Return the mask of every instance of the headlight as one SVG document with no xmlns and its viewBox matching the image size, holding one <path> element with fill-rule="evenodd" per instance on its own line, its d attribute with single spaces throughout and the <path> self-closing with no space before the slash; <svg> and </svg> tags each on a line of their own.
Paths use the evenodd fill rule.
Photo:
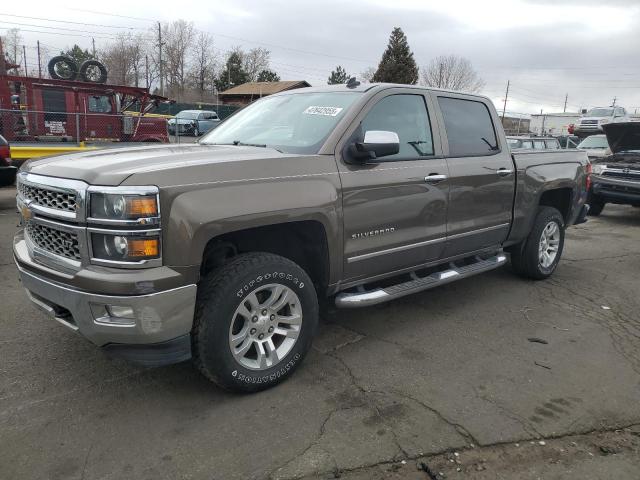
<svg viewBox="0 0 640 480">
<path fill-rule="evenodd" d="M 159 217 L 159 212 L 158 197 L 157 193 L 132 193 L 123 189 L 123 193 L 116 193 L 117 188 L 113 188 L 113 193 L 101 192 L 91 192 L 89 201 L 90 205 L 90 218 L 115 221 L 137 221 L 142 224 L 149 223 L 146 219 L 150 220 Z"/>
<path fill-rule="evenodd" d="M 160 238 L 159 233 L 145 234 L 138 234 L 134 232 L 130 232 L 100 233 L 92 232 L 92 258 L 100 260 L 123 262 L 137 262 L 160 258 Z"/>
<path fill-rule="evenodd" d="M 595 174 L 599 175 L 603 173 L 603 172 L 606 168 L 606 164 L 592 164 L 592 173 Z"/>
</svg>

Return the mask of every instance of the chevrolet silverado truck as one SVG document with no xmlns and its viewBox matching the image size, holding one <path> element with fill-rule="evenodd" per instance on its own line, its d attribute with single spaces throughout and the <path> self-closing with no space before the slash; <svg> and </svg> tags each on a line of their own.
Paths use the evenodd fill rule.
<svg viewBox="0 0 640 480">
<path fill-rule="evenodd" d="M 346 85 L 300 89 L 263 98 L 228 118 L 196 144 L 124 148 L 65 155 L 29 162 L 18 172 L 17 203 L 23 226 L 14 239 L 13 252 L 21 280 L 31 300 L 51 317 L 113 355 L 146 365 L 162 365 L 191 359 L 207 378 L 232 391 L 257 391 L 274 385 L 291 375 L 309 351 L 319 316 L 319 299 L 333 298 L 337 307 L 348 308 L 372 306 L 500 267 L 510 258 L 514 271 L 531 279 L 545 279 L 554 272 L 562 254 L 566 227 L 585 220 L 589 173 L 586 152 L 573 150 L 511 152 L 492 102 L 487 97 L 409 86 L 350 82 Z"/>
<path fill-rule="evenodd" d="M 626 122 L 603 125 L 610 151 L 601 158 L 595 159 L 592 165 L 593 173 L 593 182 L 588 198 L 590 206 L 589 215 L 599 215 L 607 203 L 632 205 L 640 208 L 640 122 Z"/>
</svg>

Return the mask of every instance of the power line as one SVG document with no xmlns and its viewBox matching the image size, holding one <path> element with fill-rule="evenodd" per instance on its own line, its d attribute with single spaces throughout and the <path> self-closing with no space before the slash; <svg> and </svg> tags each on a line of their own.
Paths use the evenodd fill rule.
<svg viewBox="0 0 640 480">
<path fill-rule="evenodd" d="M 94 34 L 108 35 L 114 37 L 112 38 L 117 38 L 117 34 L 106 32 L 99 32 L 83 30 L 73 29 L 63 27 L 55 26 L 51 26 L 32 24 L 15 22 L 0 20 L 0 23 L 3 23 L 16 25 L 33 27 L 51 29 L 68 31 L 85 33 Z"/>
<path fill-rule="evenodd" d="M 91 10 L 85 9 L 71 8 L 67 7 L 67 10 L 77 11 L 94 14 L 107 16 L 120 18 L 131 19 L 135 20 L 142 21 L 156 22 L 156 20 L 147 18 L 130 16 L 116 14 L 110 13 Z"/>
<path fill-rule="evenodd" d="M 5 16 L 35 20 L 45 21 L 49 22 L 62 23 L 73 24 L 87 26 L 94 26 L 108 28 L 112 28 L 134 30 L 147 30 L 146 28 L 138 27 L 120 26 L 112 25 L 98 24 L 83 22 L 78 22 L 67 20 L 48 19 L 41 17 L 36 17 L 3 13 L 0 13 L 0 16 Z"/>
</svg>

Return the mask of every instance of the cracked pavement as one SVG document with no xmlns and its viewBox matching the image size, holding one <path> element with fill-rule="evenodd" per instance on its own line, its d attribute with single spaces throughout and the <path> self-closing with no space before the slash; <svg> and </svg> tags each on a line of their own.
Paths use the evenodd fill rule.
<svg viewBox="0 0 640 480">
<path fill-rule="evenodd" d="M 563 259 L 553 279 L 543 282 L 523 281 L 505 268 L 376 307 L 351 311 L 328 309 L 309 357 L 290 380 L 272 390 L 249 396 L 226 394 L 207 382 L 188 363 L 156 369 L 144 369 L 111 359 L 31 306 L 18 282 L 10 251 L 15 224 L 11 189 L 0 190 L 0 286 L 3 304 L 0 314 L 0 478 L 59 479 L 230 479 L 365 478 L 429 478 L 426 472 L 416 470 L 416 461 L 425 458 L 438 467 L 456 450 L 476 464 L 472 454 L 513 444 L 585 434 L 602 435 L 615 429 L 640 424 L 640 247 L 640 208 L 607 206 L 601 217 L 569 230 Z M 627 479 L 637 464 L 637 447 L 616 470 L 615 455 L 605 457 L 616 479 Z M 528 341 L 529 337 L 543 339 L 547 344 Z M 543 464 L 550 458 L 535 454 Z M 488 461 L 487 468 L 503 468 Z"/>
</svg>

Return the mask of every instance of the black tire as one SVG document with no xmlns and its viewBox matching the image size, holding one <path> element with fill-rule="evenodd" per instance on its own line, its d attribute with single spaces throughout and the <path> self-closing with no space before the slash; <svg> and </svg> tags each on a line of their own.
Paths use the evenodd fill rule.
<svg viewBox="0 0 640 480">
<path fill-rule="evenodd" d="M 539 207 L 532 229 L 523 243 L 511 249 L 511 263 L 512 267 L 516 273 L 523 277 L 538 280 L 546 279 L 553 274 L 560 260 L 563 250 L 565 235 L 565 227 L 563 217 L 559 211 L 552 207 Z M 554 260 L 550 265 L 546 267 L 541 264 L 539 250 L 539 246 L 543 231 L 550 222 L 555 222 L 559 228 L 559 239 L 558 250 Z"/>
<path fill-rule="evenodd" d="M 107 70 L 105 66 L 100 62 L 96 60 L 88 60 L 83 62 L 81 66 L 79 71 L 80 77 L 83 81 L 93 83 L 106 83 L 107 79 Z M 94 78 L 89 75 L 89 69 L 92 67 L 96 67 L 99 72 L 99 77 Z"/>
<path fill-rule="evenodd" d="M 602 198 L 594 195 L 590 195 L 587 201 L 590 207 L 588 213 L 589 216 L 599 216 L 604 208 L 606 203 Z"/>
<path fill-rule="evenodd" d="M 48 64 L 48 70 L 49 74 L 52 79 L 69 80 L 75 80 L 78 75 L 78 65 L 70 58 L 63 55 L 52 57 Z M 62 65 L 63 73 L 59 73 L 59 69 Z"/>
<path fill-rule="evenodd" d="M 302 361 L 309 350 L 318 322 L 318 300 L 312 281 L 304 270 L 288 259 L 270 253 L 249 253 L 240 255 L 202 279 L 198 287 L 194 325 L 192 333 L 192 353 L 195 364 L 204 376 L 223 388 L 234 392 L 255 392 L 269 388 L 289 377 Z M 303 318 L 298 336 L 290 351 L 274 365 L 263 370 L 250 369 L 243 365 L 233 356 L 229 342 L 229 336 L 237 309 L 255 289 L 274 283 L 284 285 L 293 291 L 298 297 Z"/>
</svg>

